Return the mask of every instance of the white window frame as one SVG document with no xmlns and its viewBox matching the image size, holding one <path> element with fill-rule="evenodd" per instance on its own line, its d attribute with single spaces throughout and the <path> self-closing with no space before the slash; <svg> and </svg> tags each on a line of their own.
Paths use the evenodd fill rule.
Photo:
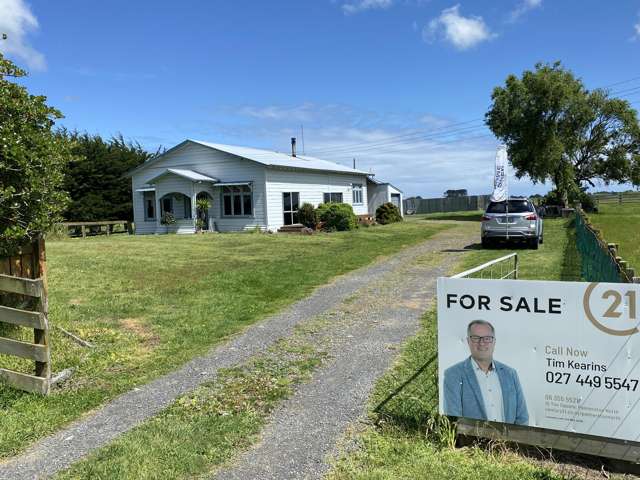
<svg viewBox="0 0 640 480">
<path fill-rule="evenodd" d="M 225 218 L 254 218 L 255 206 L 253 200 L 253 189 L 251 185 L 238 185 L 236 186 L 223 186 L 221 193 L 221 216 Z M 245 197 L 250 197 L 251 210 L 251 214 L 245 214 Z M 227 214 L 225 211 L 225 199 L 230 197 L 231 207 L 231 214 Z M 235 208 L 235 198 L 240 197 L 240 213 L 236 213 Z M 247 187 L 248 191 L 235 191 L 236 188 L 243 189 Z"/>
<path fill-rule="evenodd" d="M 363 186 L 364 185 L 355 183 L 353 184 L 352 185 L 352 204 L 355 205 L 363 205 Z M 359 199 L 355 198 L 359 195 Z"/>
</svg>

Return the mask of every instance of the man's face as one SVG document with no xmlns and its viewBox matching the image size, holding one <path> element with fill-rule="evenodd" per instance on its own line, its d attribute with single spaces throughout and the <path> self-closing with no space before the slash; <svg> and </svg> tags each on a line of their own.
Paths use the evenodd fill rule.
<svg viewBox="0 0 640 480">
<path fill-rule="evenodd" d="M 493 354 L 495 346 L 495 342 L 494 333 L 489 325 L 479 324 L 474 324 L 471 328 L 467 339 L 471 355 L 476 361 L 492 361 Z M 492 339 L 494 341 L 488 341 Z"/>
</svg>

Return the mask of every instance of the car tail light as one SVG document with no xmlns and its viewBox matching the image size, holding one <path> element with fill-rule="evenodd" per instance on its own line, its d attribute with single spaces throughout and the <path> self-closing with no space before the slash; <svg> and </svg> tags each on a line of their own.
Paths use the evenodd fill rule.
<svg viewBox="0 0 640 480">
<path fill-rule="evenodd" d="M 532 220 L 530 221 L 537 220 L 537 215 L 535 214 L 531 214 L 525 217 L 526 220 Z"/>
<path fill-rule="evenodd" d="M 492 220 L 491 219 L 491 217 L 489 217 L 485 215 L 484 214 L 481 218 L 482 223 L 483 222 Z"/>
</svg>

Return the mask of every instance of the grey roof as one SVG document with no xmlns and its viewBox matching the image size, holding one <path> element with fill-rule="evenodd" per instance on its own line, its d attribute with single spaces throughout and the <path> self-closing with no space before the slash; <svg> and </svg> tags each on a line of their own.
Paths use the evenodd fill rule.
<svg viewBox="0 0 640 480">
<path fill-rule="evenodd" d="M 361 170 L 355 169 L 333 162 L 304 155 L 297 155 L 295 158 L 288 154 L 267 150 L 247 147 L 219 144 L 195 140 L 187 139 L 158 156 L 151 159 L 128 172 L 126 176 L 131 176 L 136 172 L 145 168 L 155 163 L 169 153 L 188 143 L 194 143 L 206 147 L 214 149 L 256 162 L 266 166 L 275 167 L 288 167 L 288 168 L 345 173 L 349 173 L 361 175 L 370 175 L 370 173 Z"/>
<path fill-rule="evenodd" d="M 165 175 L 170 174 L 174 174 L 181 177 L 194 181 L 198 181 L 219 182 L 219 180 L 215 178 L 187 169 L 168 168 L 165 171 L 149 180 L 147 183 L 152 183 L 159 178 Z"/>
<path fill-rule="evenodd" d="M 401 190 L 392 184 L 391 183 L 382 181 L 378 179 L 374 178 L 370 175 L 367 180 L 377 185 L 388 185 L 392 187 L 402 193 L 403 193 L 402 190 Z"/>
<path fill-rule="evenodd" d="M 257 162 L 267 166 L 285 167 L 306 169 L 347 173 L 352 173 L 368 175 L 368 172 L 363 171 L 346 166 L 333 162 L 304 155 L 298 155 L 295 157 L 284 153 L 273 151 L 254 148 L 213 143 L 195 140 L 189 140 L 198 144 Z"/>
</svg>

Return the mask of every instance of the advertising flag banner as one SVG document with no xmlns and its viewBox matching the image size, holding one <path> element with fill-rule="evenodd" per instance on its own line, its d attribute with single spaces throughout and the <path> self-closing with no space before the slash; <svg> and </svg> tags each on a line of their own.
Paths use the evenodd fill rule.
<svg viewBox="0 0 640 480">
<path fill-rule="evenodd" d="M 494 183 L 493 192 L 491 196 L 491 202 L 499 202 L 506 201 L 508 196 L 508 179 L 507 175 L 508 163 L 508 159 L 506 146 L 502 145 L 498 148 L 496 156 L 495 164 Z"/>
<path fill-rule="evenodd" d="M 537 427 L 639 442 L 640 438 L 640 377 L 639 284 L 467 279 L 463 278 L 438 278 L 438 323 L 439 411 L 445 415 Z"/>
</svg>

